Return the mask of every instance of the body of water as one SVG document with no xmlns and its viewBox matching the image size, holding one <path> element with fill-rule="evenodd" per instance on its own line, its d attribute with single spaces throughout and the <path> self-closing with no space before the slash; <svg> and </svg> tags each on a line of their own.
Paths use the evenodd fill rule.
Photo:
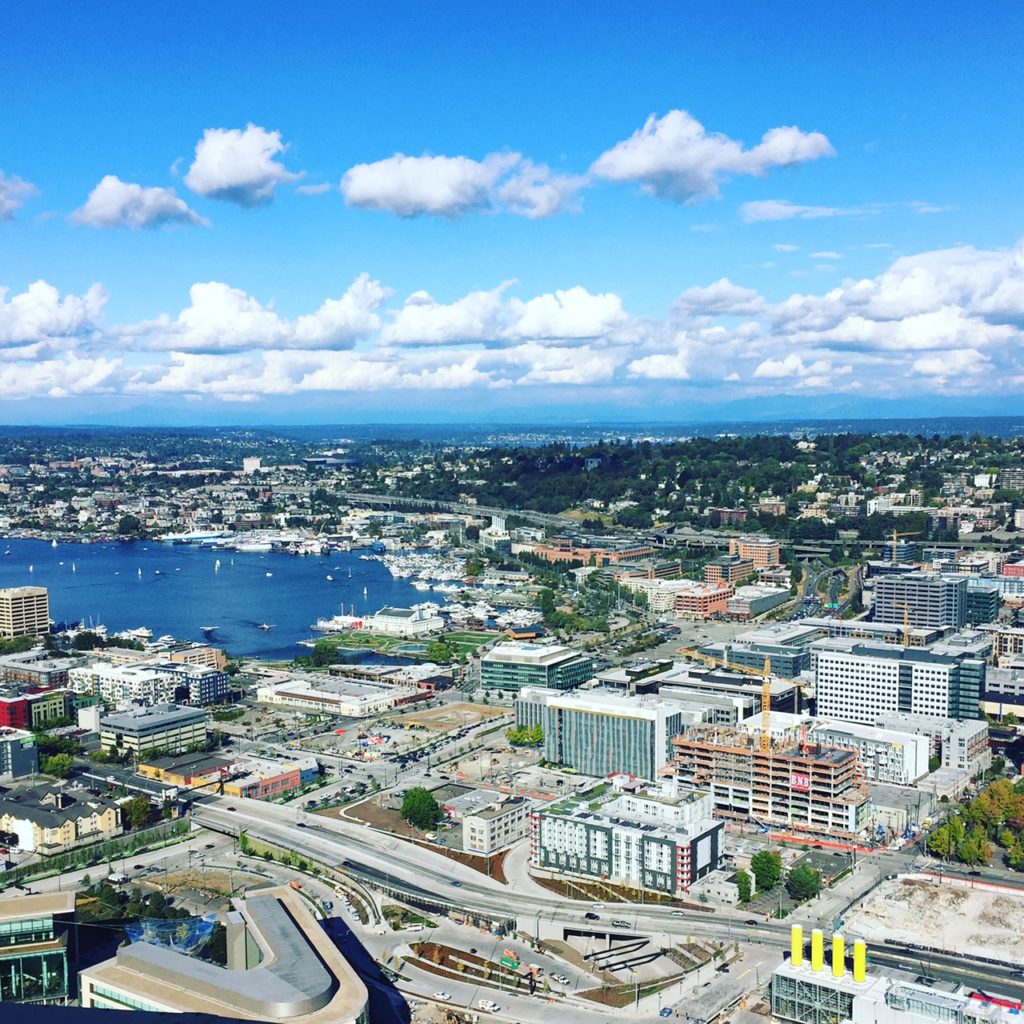
<svg viewBox="0 0 1024 1024">
<path fill-rule="evenodd" d="M 303 651 L 295 642 L 314 635 L 310 627 L 319 617 L 329 617 L 340 610 L 366 616 L 389 604 L 406 607 L 428 598 L 404 579 L 394 579 L 381 561 L 360 559 L 359 553 L 335 553 L 321 557 L 227 552 L 150 541 L 88 544 L 61 543 L 55 549 L 48 540 L 0 540 L 0 587 L 35 585 L 48 587 L 51 619 L 102 623 L 112 632 L 144 626 L 159 635 L 209 642 L 234 654 L 272 658 L 290 658 Z M 213 625 L 218 628 L 207 638 L 200 627 Z"/>
</svg>

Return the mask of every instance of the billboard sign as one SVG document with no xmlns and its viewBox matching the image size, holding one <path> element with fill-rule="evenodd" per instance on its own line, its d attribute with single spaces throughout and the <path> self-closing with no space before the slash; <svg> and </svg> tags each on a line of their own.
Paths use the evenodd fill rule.
<svg viewBox="0 0 1024 1024">
<path fill-rule="evenodd" d="M 811 788 L 810 783 L 810 775 L 806 773 L 799 773 L 795 772 L 791 774 L 791 787 L 792 791 L 809 793 Z"/>
</svg>

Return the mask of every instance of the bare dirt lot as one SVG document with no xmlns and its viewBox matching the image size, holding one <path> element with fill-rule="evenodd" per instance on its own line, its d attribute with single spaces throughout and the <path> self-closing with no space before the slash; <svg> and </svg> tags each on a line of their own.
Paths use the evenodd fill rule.
<svg viewBox="0 0 1024 1024">
<path fill-rule="evenodd" d="M 938 885 L 930 881 L 903 879 L 888 881 L 877 889 L 861 907 L 847 915 L 843 930 L 878 943 L 886 938 L 964 953 L 1024 963 L 1024 895 L 951 884 Z"/>
<path fill-rule="evenodd" d="M 507 715 L 507 710 L 484 705 L 460 702 L 422 710 L 408 711 L 404 714 L 393 713 L 383 717 L 382 721 L 392 720 L 407 723 L 418 723 L 428 730 L 445 733 L 467 726 L 472 727 L 485 721 Z"/>
</svg>

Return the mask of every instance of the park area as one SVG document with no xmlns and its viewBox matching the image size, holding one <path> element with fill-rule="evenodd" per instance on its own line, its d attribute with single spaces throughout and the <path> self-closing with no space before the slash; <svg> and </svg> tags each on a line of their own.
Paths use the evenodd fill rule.
<svg viewBox="0 0 1024 1024">
<path fill-rule="evenodd" d="M 324 637 L 317 641 L 318 644 L 329 645 L 344 651 L 372 651 L 378 653 L 426 660 L 430 660 L 429 649 L 436 644 L 445 644 L 453 657 L 468 656 L 484 645 L 494 640 L 499 635 L 493 632 L 457 630 L 436 636 L 420 639 L 398 636 L 390 636 L 363 630 L 349 630 L 345 632 Z"/>
<path fill-rule="evenodd" d="M 939 884 L 933 879 L 902 878 L 885 882 L 854 912 L 847 915 L 843 930 L 864 937 L 869 943 L 888 939 L 960 953 L 1024 963 L 1024 894 L 975 885 L 946 882 Z"/>
</svg>

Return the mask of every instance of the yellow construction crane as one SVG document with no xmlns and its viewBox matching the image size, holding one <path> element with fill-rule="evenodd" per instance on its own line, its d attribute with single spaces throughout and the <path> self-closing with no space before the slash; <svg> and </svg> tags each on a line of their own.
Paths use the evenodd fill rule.
<svg viewBox="0 0 1024 1024">
<path fill-rule="evenodd" d="M 764 665 L 761 693 L 761 725 L 760 748 L 762 753 L 769 751 L 771 746 L 770 732 L 771 728 L 771 663 L 770 658 L 766 657 Z"/>
<path fill-rule="evenodd" d="M 892 562 L 897 563 L 896 552 L 896 546 L 898 538 L 903 537 L 918 536 L 923 531 L 909 531 L 899 532 L 894 529 L 892 533 Z"/>
</svg>

